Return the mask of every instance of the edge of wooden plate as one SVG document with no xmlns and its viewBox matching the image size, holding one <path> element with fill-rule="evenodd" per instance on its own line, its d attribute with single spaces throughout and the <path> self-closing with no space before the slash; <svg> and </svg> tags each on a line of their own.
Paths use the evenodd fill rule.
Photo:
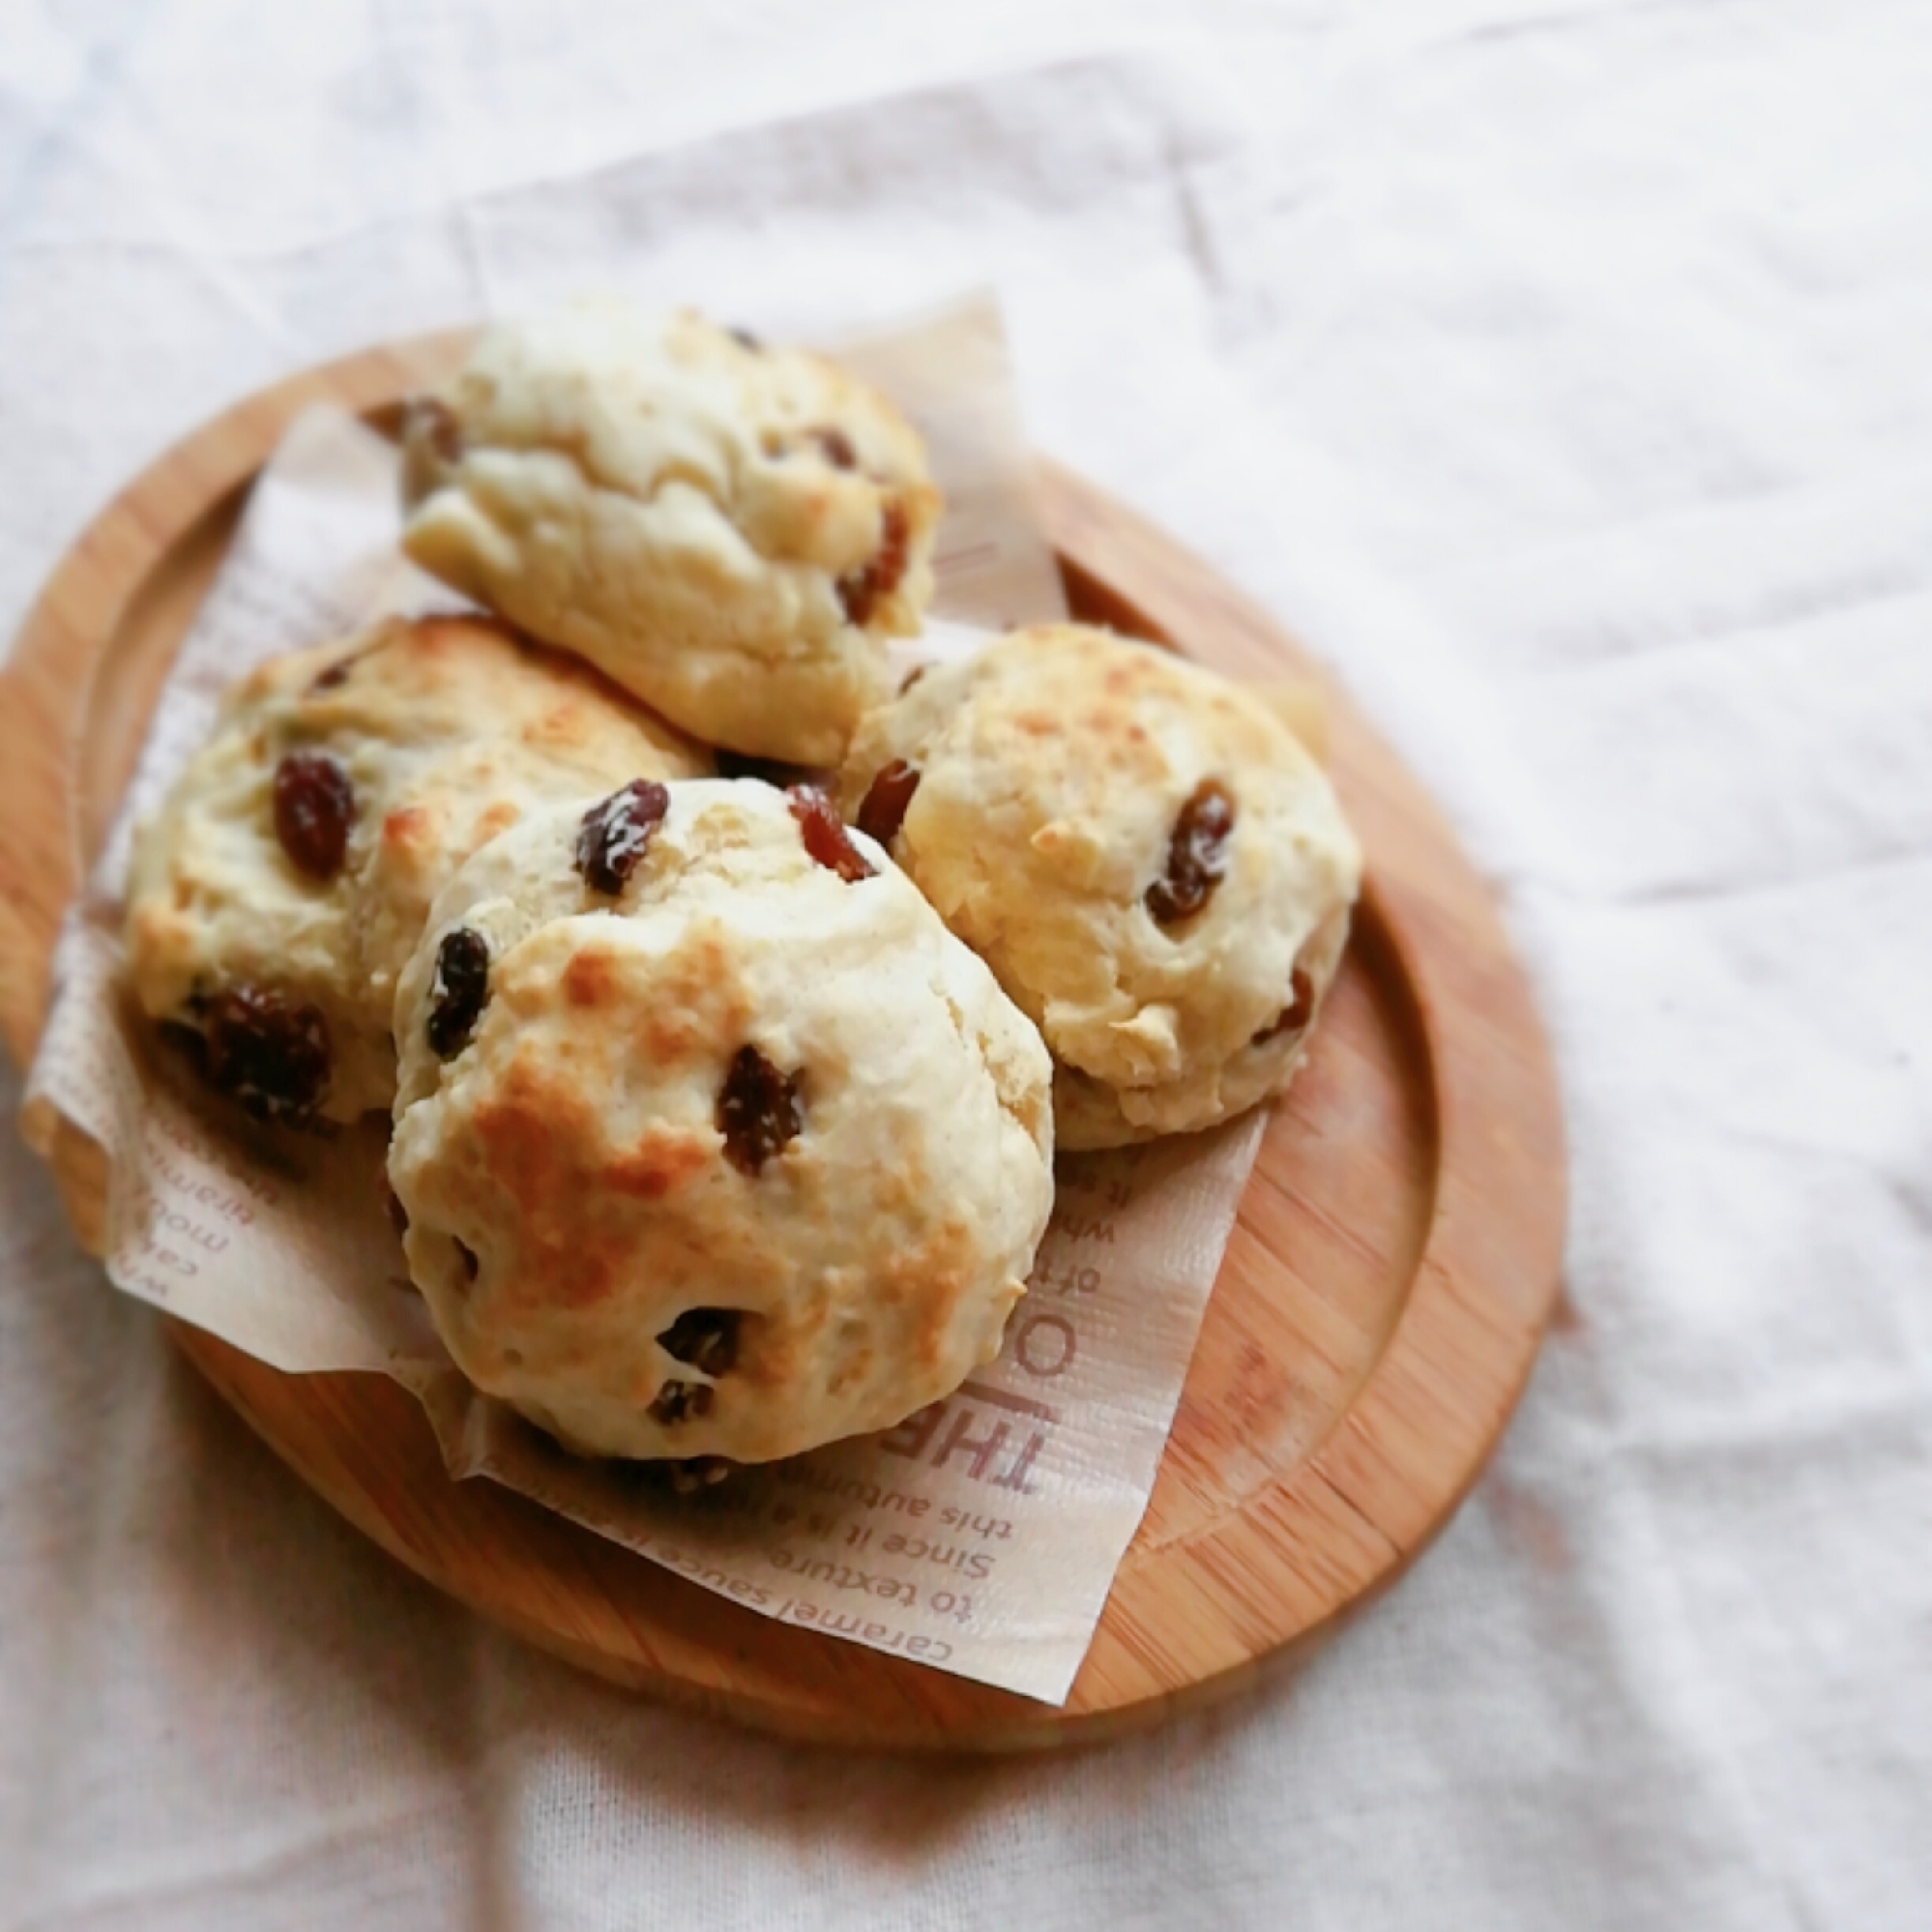
<svg viewBox="0 0 1932 1932">
<path fill-rule="evenodd" d="M 1487 893 L 1431 802 L 1342 692 L 1326 688 L 1336 780 L 1372 862 L 1362 909 L 1397 960 L 1427 1052 L 1439 1160 L 1421 1260 L 1391 1334 L 1351 1405 L 1307 1456 L 1232 1513 L 1121 1574 L 1069 1704 L 1054 1708 L 755 1616 L 487 1483 L 451 1484 L 414 1398 L 381 1376 L 286 1377 L 186 1324 L 166 1323 L 175 1344 L 279 1455 L 356 1525 L 426 1579 L 534 1643 L 605 1677 L 761 1728 L 818 1742 L 916 1748 L 1029 1749 L 1098 1741 L 1219 1698 L 1303 1657 L 1349 1612 L 1389 1587 L 1446 1522 L 1478 1476 L 1522 1391 L 1556 1298 L 1566 1212 L 1562 1122 L 1554 1072 L 1527 985 Z M 27 614 L 0 684 L 0 1033 L 24 1068 L 45 1020 L 52 944 L 92 845 L 79 782 L 91 734 L 139 735 L 161 672 L 118 684 L 102 670 L 159 561 L 206 531 L 207 559 L 171 590 L 183 629 L 225 542 L 227 516 L 295 414 L 319 401 L 373 415 L 445 371 L 470 337 L 465 330 L 372 348 L 291 377 L 218 416 L 153 462 L 81 533 Z M 1171 645 L 1213 627 L 1219 667 L 1259 679 L 1311 668 L 1294 642 L 1246 599 L 1144 519 L 1055 463 L 1038 463 L 1039 504 L 1072 592 L 1086 613 Z M 82 1241 L 101 1252 L 102 1166 L 99 1149 L 62 1123 L 46 1150 Z M 1180 1683 L 1130 1634 L 1156 1608 L 1162 1625 L 1191 1632 Z M 388 1498 L 358 1455 L 373 1428 L 402 1444 L 407 1480 Z"/>
</svg>

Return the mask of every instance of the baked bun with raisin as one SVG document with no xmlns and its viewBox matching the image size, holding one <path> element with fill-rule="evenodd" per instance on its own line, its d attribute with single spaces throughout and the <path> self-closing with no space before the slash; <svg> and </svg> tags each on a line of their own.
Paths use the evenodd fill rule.
<svg viewBox="0 0 1932 1932">
<path fill-rule="evenodd" d="M 888 694 L 885 638 L 915 632 L 931 590 L 930 553 L 940 506 L 921 440 L 893 403 L 834 365 L 803 352 L 757 346 L 685 310 L 659 316 L 612 299 L 587 299 L 486 331 L 453 385 L 411 408 L 405 430 L 405 549 L 421 566 L 541 637 L 582 656 L 685 730 L 727 749 L 805 765 L 835 764 L 862 712 Z"/>
<path fill-rule="evenodd" d="M 159 811 L 138 831 L 132 855 L 126 932 L 131 982 L 145 1011 L 195 1035 L 208 1078 L 263 1119 L 345 1122 L 391 1104 L 395 1082 L 391 1022 L 396 976 L 418 940 L 433 895 L 467 854 L 535 805 L 637 776 L 675 776 L 708 771 L 708 756 L 574 659 L 522 642 L 497 622 L 445 617 L 389 621 L 351 640 L 273 659 L 229 692 L 209 743 L 189 761 Z"/>
<path fill-rule="evenodd" d="M 995 1356 L 1052 1201 L 1051 1064 L 1036 1031 L 871 841 L 846 833 L 821 794 L 744 779 L 632 786 L 610 798 L 537 814 L 477 852 L 441 894 L 397 995 L 400 1079 L 389 1176 L 407 1216 L 406 1256 L 441 1336 L 467 1377 L 581 1453 L 636 1458 L 772 1459 L 898 1421 Z"/>
<path fill-rule="evenodd" d="M 952 930 L 986 961 L 1014 1002 L 1039 1025 L 1056 1060 L 1056 1136 L 1064 1149 L 1100 1148 L 1214 1125 L 1283 1089 L 1299 1066 L 1340 957 L 1360 879 L 1361 856 L 1325 775 L 1277 717 L 1225 679 L 1165 652 L 1083 626 L 1047 625 L 1009 633 L 967 661 L 931 668 L 862 723 L 839 779 L 842 807 L 893 854 Z"/>
</svg>

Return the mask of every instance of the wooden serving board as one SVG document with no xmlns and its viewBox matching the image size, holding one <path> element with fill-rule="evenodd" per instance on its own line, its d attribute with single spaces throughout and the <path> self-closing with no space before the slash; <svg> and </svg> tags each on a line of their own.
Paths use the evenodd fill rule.
<svg viewBox="0 0 1932 1932">
<path fill-rule="evenodd" d="M 1058 1710 L 754 1615 L 483 1480 L 452 1483 L 415 1400 L 380 1375 L 285 1376 L 179 1323 L 173 1341 L 287 1464 L 367 1535 L 429 1581 L 529 1641 L 614 1681 L 797 1738 L 873 1745 L 1011 1750 L 1097 1740 L 1225 1694 L 1293 1657 L 1414 1560 L 1477 1478 L 1526 1379 L 1556 1294 L 1565 1208 L 1561 1121 L 1551 1067 L 1523 979 L 1484 889 L 1419 785 L 1339 692 L 1329 692 L 1332 772 L 1369 861 L 1355 935 L 1307 1066 L 1272 1121 L 1214 1294 L 1156 1485 L 1068 1704 Z M 223 552 L 250 482 L 298 410 L 326 399 L 388 423 L 399 398 L 449 369 L 465 338 L 450 335 L 371 350 L 294 377 L 219 417 L 156 461 L 87 530 L 50 577 L 0 683 L 0 1030 L 25 1066 L 45 1018 L 50 955 L 61 915 L 109 828 L 162 676 Z M 1075 610 L 1251 680 L 1310 671 L 1295 644 L 1201 563 L 1088 483 L 1041 462 L 1039 496 Z M 55 1171 L 81 1239 L 100 1252 L 102 1183 L 99 1151 L 70 1128 L 54 1149 Z"/>
</svg>

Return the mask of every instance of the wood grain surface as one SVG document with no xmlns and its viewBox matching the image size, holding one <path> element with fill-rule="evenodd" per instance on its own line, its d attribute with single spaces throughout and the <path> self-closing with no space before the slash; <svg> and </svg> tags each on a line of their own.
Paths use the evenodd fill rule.
<svg viewBox="0 0 1932 1932">
<path fill-rule="evenodd" d="M 1213 1299 L 1153 1498 L 1067 1706 L 1058 1710 L 756 1616 L 483 1480 L 453 1484 L 414 1399 L 378 1375 L 282 1376 L 198 1331 L 170 1323 L 175 1343 L 289 1466 L 367 1535 L 430 1582 L 535 1644 L 619 1683 L 797 1738 L 893 1747 L 1019 1749 L 1097 1740 L 1229 1692 L 1302 1655 L 1348 1611 L 1392 1581 L 1446 1522 L 1493 1448 L 1528 1373 L 1556 1295 L 1565 1209 L 1561 1121 L 1551 1067 L 1524 981 L 1485 891 L 1424 793 L 1340 692 L 1328 692 L 1332 770 L 1369 860 L 1356 933 L 1306 1068 L 1272 1120 Z M 447 369 L 465 338 L 449 335 L 377 348 L 304 373 L 242 402 L 162 455 L 106 509 L 61 562 L 27 618 L 0 688 L 0 1027 L 17 1062 L 30 1060 L 47 1009 L 49 958 L 62 913 L 110 826 L 161 679 L 224 549 L 251 479 L 301 407 L 330 399 L 391 425 L 399 397 Z M 1039 501 L 1076 611 L 1252 680 L 1309 671 L 1292 640 L 1199 561 L 1086 482 L 1042 461 Z M 98 1150 L 70 1128 L 52 1158 L 76 1232 L 99 1253 L 103 1182 Z"/>
</svg>

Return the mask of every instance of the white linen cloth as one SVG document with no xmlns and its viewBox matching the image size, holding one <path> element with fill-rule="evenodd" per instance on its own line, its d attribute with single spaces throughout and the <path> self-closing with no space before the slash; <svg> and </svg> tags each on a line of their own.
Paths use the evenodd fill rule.
<svg viewBox="0 0 1932 1932">
<path fill-rule="evenodd" d="M 0 4 L 0 622 L 12 626 L 65 543 L 131 471 L 222 402 L 318 356 L 600 281 L 794 324 L 894 311 L 984 278 L 1002 290 L 1036 440 L 1158 518 L 1298 628 L 1403 746 L 1499 886 L 1553 1031 L 1566 1094 L 1574 1199 L 1567 1307 L 1495 1466 L 1436 1549 L 1297 1681 L 1129 1743 L 1054 1761 L 918 1765 L 794 1750 L 655 1709 L 522 1651 L 412 1581 L 287 1477 L 73 1247 L 43 1174 L 14 1146 L 0 1165 L 0 1928 L 821 1926 L 1917 1928 L 1932 1922 L 1932 169 L 1925 164 L 1932 17 L 1862 0 L 1643 6 L 1563 0 L 1264 8 L 1244 0 L 823 6 L 238 7 L 200 0 L 62 8 Z"/>
</svg>

